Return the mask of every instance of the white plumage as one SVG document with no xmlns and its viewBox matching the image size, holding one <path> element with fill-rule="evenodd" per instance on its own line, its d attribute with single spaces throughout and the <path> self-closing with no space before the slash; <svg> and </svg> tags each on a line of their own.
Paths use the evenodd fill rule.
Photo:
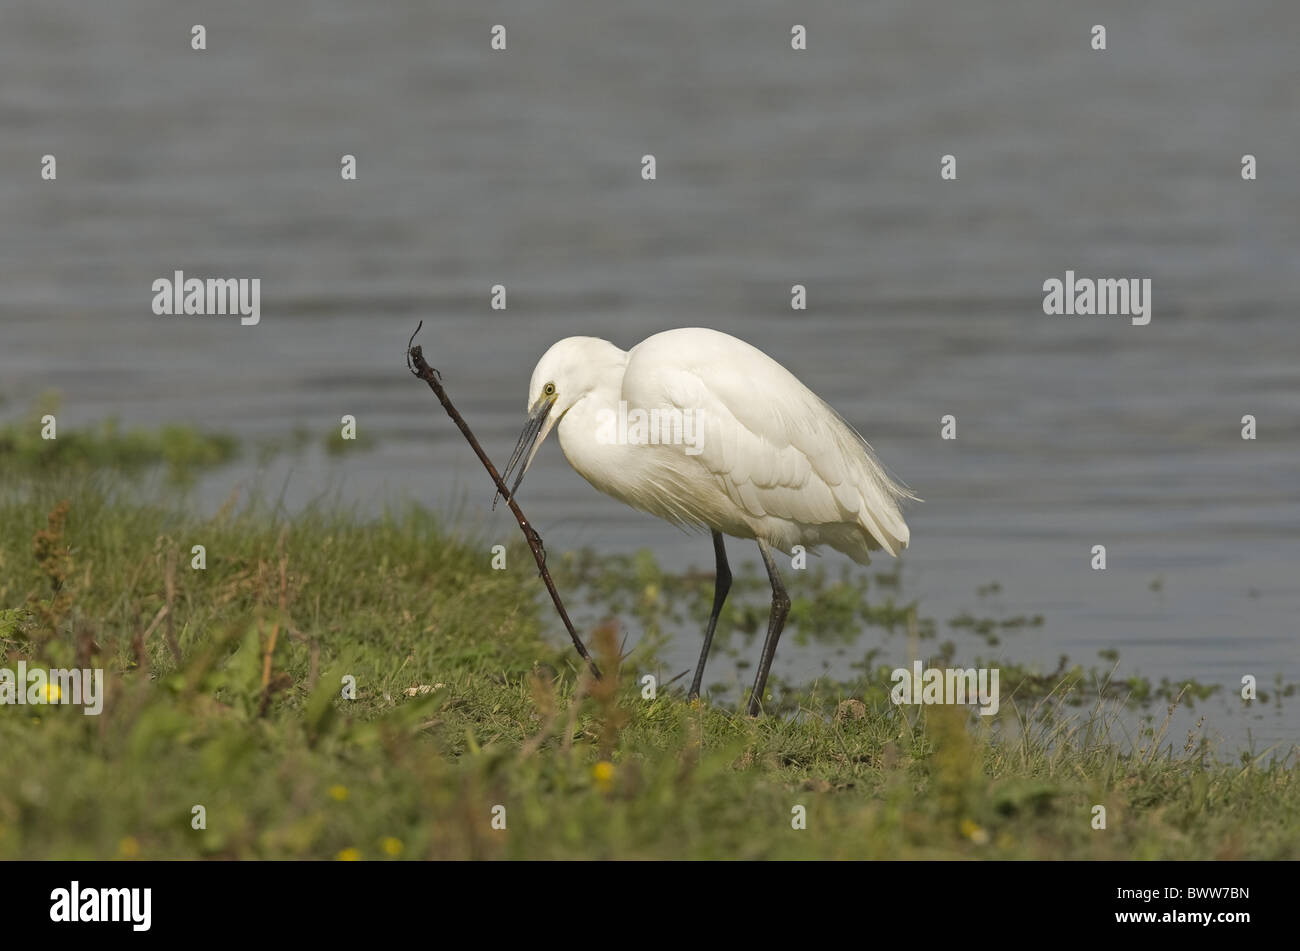
<svg viewBox="0 0 1300 951">
<path fill-rule="evenodd" d="M 827 404 L 772 358 L 735 337 L 699 327 L 657 333 L 626 352 L 603 339 L 571 336 L 556 343 L 539 359 L 530 381 L 528 399 L 529 421 L 505 477 L 522 461 L 515 488 L 550 429 L 557 426 L 561 448 L 573 468 L 599 490 L 635 508 L 688 528 L 715 532 L 721 593 L 706 637 L 705 654 L 729 576 L 719 534 L 757 540 L 774 585 L 773 623 L 784 593 L 765 545 L 790 554 L 794 546 L 829 546 L 865 565 L 869 551 L 882 549 L 895 556 L 908 545 L 909 533 L 898 503 L 913 496 L 889 477 L 864 439 Z M 631 439 L 610 438 L 611 422 L 639 412 L 652 419 L 688 419 L 694 430 L 664 429 L 663 436 L 683 436 L 675 445 Z M 761 668 L 750 712 L 759 700 L 766 671 Z M 772 653 L 781 627 L 769 631 Z"/>
</svg>

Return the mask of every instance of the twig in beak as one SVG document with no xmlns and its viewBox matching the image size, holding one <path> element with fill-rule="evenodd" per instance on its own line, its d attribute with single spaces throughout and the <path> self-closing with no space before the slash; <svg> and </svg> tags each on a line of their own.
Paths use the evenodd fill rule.
<svg viewBox="0 0 1300 951">
<path fill-rule="evenodd" d="M 509 480 L 516 467 L 521 466 L 510 489 L 509 496 L 513 497 L 521 483 L 531 458 L 531 451 L 545 422 L 546 414 L 545 410 L 549 410 L 549 403 L 543 407 L 543 411 L 537 413 L 530 417 L 508 462 L 502 477 L 502 487 Z M 493 499 L 492 506 L 494 510 L 497 501 L 502 495 L 502 489 L 498 487 Z"/>
<path fill-rule="evenodd" d="M 565 626 L 577 651 L 587 664 L 595 678 L 600 679 L 601 673 L 574 628 L 545 564 L 545 550 L 541 538 L 528 522 L 502 478 L 459 413 L 451 402 L 441 383 L 440 375 L 423 358 L 421 347 L 412 344 L 422 325 L 422 320 L 408 342 L 407 365 L 413 375 L 423 380 L 429 385 L 452 420 L 461 431 L 495 483 L 498 493 L 504 498 L 523 532 L 539 568 L 539 572 L 561 619 Z"/>
</svg>

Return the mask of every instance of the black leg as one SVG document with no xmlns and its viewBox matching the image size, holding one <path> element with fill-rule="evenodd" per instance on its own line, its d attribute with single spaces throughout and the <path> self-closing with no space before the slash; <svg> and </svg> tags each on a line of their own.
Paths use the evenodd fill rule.
<svg viewBox="0 0 1300 951">
<path fill-rule="evenodd" d="M 700 657 L 687 699 L 693 699 L 699 696 L 703 673 L 720 613 L 730 588 L 732 579 L 726 557 L 723 534 L 714 530 L 713 537 L 716 559 L 716 574 L 714 600 L 711 614 L 707 625 Z"/>
<path fill-rule="evenodd" d="M 769 627 L 759 664 L 756 680 L 748 705 L 748 716 L 755 717 L 759 715 L 761 708 L 761 702 L 778 641 L 790 608 L 790 600 L 782 583 L 770 550 L 766 543 L 760 539 L 757 541 L 772 587 L 773 592 Z"/>
</svg>

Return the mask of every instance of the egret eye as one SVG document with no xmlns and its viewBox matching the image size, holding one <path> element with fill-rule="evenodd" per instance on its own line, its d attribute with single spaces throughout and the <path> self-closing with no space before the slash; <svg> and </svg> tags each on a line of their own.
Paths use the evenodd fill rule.
<svg viewBox="0 0 1300 951">
<path fill-rule="evenodd" d="M 548 383 L 544 387 L 544 395 L 551 396 L 555 394 L 555 387 L 554 383 Z"/>
</svg>

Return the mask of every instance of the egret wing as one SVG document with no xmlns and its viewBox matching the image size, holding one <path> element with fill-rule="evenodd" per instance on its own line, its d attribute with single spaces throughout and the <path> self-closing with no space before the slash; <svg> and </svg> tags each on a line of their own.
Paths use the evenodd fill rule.
<svg viewBox="0 0 1300 951">
<path fill-rule="evenodd" d="M 824 532 L 827 541 L 838 548 L 836 527 L 861 526 L 876 544 L 894 554 L 906 545 L 909 535 L 897 503 L 909 494 L 891 480 L 864 439 L 825 403 L 776 361 L 740 340 L 718 332 L 693 330 L 655 335 L 631 351 L 623 382 L 623 398 L 632 406 L 669 408 L 695 413 L 701 436 L 697 462 L 713 474 L 724 493 L 754 518 L 773 517 Z"/>
</svg>

